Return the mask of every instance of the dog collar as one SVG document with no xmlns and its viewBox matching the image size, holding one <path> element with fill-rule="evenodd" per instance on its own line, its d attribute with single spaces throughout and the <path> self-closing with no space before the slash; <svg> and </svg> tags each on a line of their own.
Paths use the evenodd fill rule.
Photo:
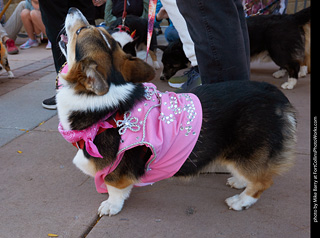
<svg viewBox="0 0 320 238">
<path fill-rule="evenodd" d="M 135 37 L 136 31 L 135 29 L 132 33 L 130 30 L 130 28 L 124 25 L 119 25 L 113 29 L 118 30 L 120 31 L 118 32 L 125 32 L 130 35 L 133 40 Z"/>
<path fill-rule="evenodd" d="M 82 26 L 84 27 L 80 27 L 76 32 L 76 33 L 78 36 L 80 32 L 84 29 L 86 29 L 90 27 L 91 26 Z"/>
</svg>

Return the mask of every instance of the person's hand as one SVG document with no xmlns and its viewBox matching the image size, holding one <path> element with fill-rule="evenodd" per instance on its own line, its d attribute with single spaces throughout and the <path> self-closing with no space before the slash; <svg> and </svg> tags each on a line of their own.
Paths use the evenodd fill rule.
<svg viewBox="0 0 320 238">
<path fill-rule="evenodd" d="M 105 0 L 92 0 L 94 6 L 98 7 L 102 5 L 107 1 Z"/>
<path fill-rule="evenodd" d="M 156 17 L 156 20 L 159 21 L 160 21 L 166 18 L 170 18 L 169 17 L 165 9 L 164 8 L 163 6 L 159 11 Z"/>
</svg>

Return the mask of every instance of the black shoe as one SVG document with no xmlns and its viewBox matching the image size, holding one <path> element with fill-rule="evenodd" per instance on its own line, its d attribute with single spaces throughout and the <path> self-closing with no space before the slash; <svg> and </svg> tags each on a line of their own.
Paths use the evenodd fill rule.
<svg viewBox="0 0 320 238">
<path fill-rule="evenodd" d="M 47 99 L 46 99 L 42 102 L 42 106 L 46 109 L 52 110 L 56 110 L 57 109 L 55 96 L 52 97 Z"/>
</svg>

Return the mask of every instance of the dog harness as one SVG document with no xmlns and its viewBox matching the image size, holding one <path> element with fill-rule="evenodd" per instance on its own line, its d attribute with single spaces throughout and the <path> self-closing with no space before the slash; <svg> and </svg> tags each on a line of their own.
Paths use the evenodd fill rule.
<svg viewBox="0 0 320 238">
<path fill-rule="evenodd" d="M 116 159 L 111 165 L 96 173 L 95 178 L 95 182 L 96 188 L 99 193 L 108 193 L 104 180 L 106 176 L 116 169 L 126 151 L 138 146 L 145 146 L 149 148 L 152 154 L 146 164 L 145 173 L 140 179 L 140 183 L 134 185 L 139 186 L 144 186 L 171 177 L 178 171 L 189 156 L 193 149 L 197 141 L 200 131 L 202 123 L 202 108 L 199 99 L 193 94 L 188 93 L 178 94 L 171 92 L 162 93 L 157 90 L 156 86 L 150 83 L 144 83 L 145 91 L 145 99 L 138 103 L 129 111 L 125 112 L 122 116 L 110 118 L 108 114 L 104 119 L 84 130 L 64 130 L 60 122 L 59 127 L 59 131 L 68 142 L 75 143 L 83 141 L 89 154 L 95 157 L 102 157 L 93 142 L 96 135 L 102 130 L 114 127 L 118 127 L 118 132 L 121 136 L 119 147 Z"/>
</svg>

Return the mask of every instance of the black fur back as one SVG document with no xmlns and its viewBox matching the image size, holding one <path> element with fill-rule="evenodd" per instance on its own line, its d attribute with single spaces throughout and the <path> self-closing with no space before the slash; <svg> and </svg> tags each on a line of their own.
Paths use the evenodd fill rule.
<svg viewBox="0 0 320 238">
<path fill-rule="evenodd" d="M 300 69 L 300 65 L 303 65 L 305 57 L 305 33 L 303 27 L 306 24 L 310 21 L 310 8 L 307 8 L 299 12 L 291 15 L 261 15 L 247 18 L 247 23 L 250 41 L 250 54 L 251 58 L 257 56 L 261 53 L 265 53 L 280 67 L 287 70 L 290 78 L 298 79 L 298 74 Z"/>
<path fill-rule="evenodd" d="M 303 49 L 304 47 L 303 25 L 310 21 L 310 8 L 307 8 L 297 13 L 292 15 L 263 15 L 251 17 L 247 18 L 247 22 L 249 34 L 250 42 L 250 51 L 251 57 L 264 51 L 268 51 L 272 59 L 276 60 L 272 57 L 279 58 L 275 55 L 279 52 L 286 52 L 294 57 L 294 54 L 298 54 L 297 50 Z"/>
<path fill-rule="evenodd" d="M 288 100 L 279 89 L 269 84 L 249 81 L 239 81 L 235 82 L 228 82 L 206 85 L 195 88 L 192 92 L 199 97 L 203 108 L 203 122 L 200 135 L 197 143 L 192 153 L 175 176 L 185 176 L 195 174 L 215 160 L 223 158 L 228 162 L 244 164 L 247 162 L 256 163 L 252 160 L 254 154 L 261 149 L 268 149 L 268 159 L 276 158 L 275 155 L 283 150 L 283 145 L 286 139 L 284 136 L 284 128 L 288 126 L 285 117 L 286 112 L 293 110 Z"/>
</svg>

